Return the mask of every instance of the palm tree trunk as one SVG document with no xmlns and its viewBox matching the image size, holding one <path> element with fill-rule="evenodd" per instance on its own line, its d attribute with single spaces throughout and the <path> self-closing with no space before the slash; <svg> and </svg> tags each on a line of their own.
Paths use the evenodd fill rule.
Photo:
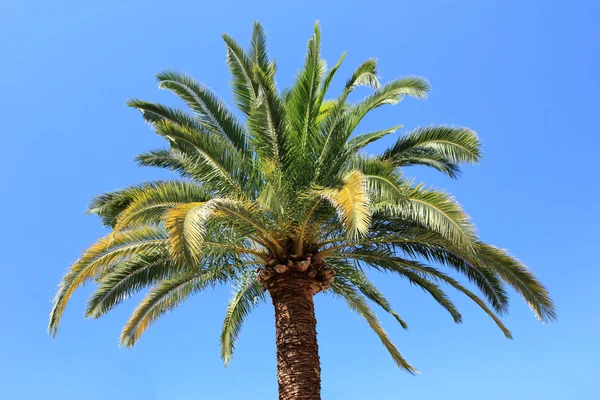
<svg viewBox="0 0 600 400">
<path fill-rule="evenodd" d="M 315 282 L 304 274 L 295 275 L 293 272 L 275 280 L 269 290 L 275 310 L 277 357 L 279 400 L 320 400 L 320 360 L 319 360 L 313 297 L 317 290 Z"/>
</svg>

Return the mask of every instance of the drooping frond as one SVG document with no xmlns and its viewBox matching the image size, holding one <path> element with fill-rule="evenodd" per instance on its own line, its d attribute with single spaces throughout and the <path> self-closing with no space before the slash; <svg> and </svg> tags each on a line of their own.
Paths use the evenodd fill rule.
<svg viewBox="0 0 600 400">
<path fill-rule="evenodd" d="M 380 160 L 376 158 L 356 156 L 350 160 L 350 167 L 357 170 L 361 171 L 365 178 L 372 205 L 374 210 L 383 207 L 384 204 L 391 204 L 396 205 L 408 202 L 410 190 L 402 179 L 401 173 L 389 162 Z"/>
<path fill-rule="evenodd" d="M 152 190 L 163 183 L 159 181 L 157 182 L 150 182 L 131 186 L 124 189 L 108 192 L 97 196 L 93 198 L 89 205 L 86 213 L 98 215 L 101 219 L 104 226 L 110 227 L 114 226 L 119 215 L 128 207 L 135 197 L 141 195 L 147 190 Z"/>
<path fill-rule="evenodd" d="M 227 307 L 220 338 L 221 346 L 221 356 L 226 366 L 230 362 L 233 355 L 236 340 L 239 335 L 243 323 L 255 306 L 264 301 L 265 297 L 264 291 L 257 279 L 257 274 L 253 273 L 245 275 L 241 278 L 231 299 Z"/>
<path fill-rule="evenodd" d="M 50 317 L 48 328 L 52 335 L 56 335 L 63 312 L 68 301 L 76 289 L 82 286 L 90 280 L 95 278 L 115 265 L 120 261 L 137 254 L 145 254 L 165 250 L 167 245 L 166 235 L 163 230 L 149 226 L 107 235 L 101 239 L 85 251 L 81 258 L 76 261 L 67 271 L 58 287 Z"/>
<path fill-rule="evenodd" d="M 97 288 L 88 301 L 86 312 L 86 317 L 97 318 L 102 316 L 128 298 L 140 291 L 154 284 L 163 279 L 168 278 L 182 270 L 183 266 L 176 264 L 169 256 L 168 251 L 164 251 L 153 254 L 146 254 L 136 255 L 118 265 L 101 279 Z"/>
<path fill-rule="evenodd" d="M 371 328 L 378 336 L 398 366 L 413 374 L 418 373 L 418 370 L 411 366 L 400 353 L 391 341 L 386 333 L 381 326 L 377 318 L 364 300 L 364 298 L 359 294 L 343 279 L 336 277 L 335 281 L 332 283 L 331 287 L 334 293 L 345 299 L 349 308 L 365 319 Z"/>
<path fill-rule="evenodd" d="M 507 283 L 520 294 L 530 307 L 536 316 L 543 322 L 549 322 L 556 319 L 556 312 L 552 301 L 547 290 L 534 276 L 527 267 L 511 256 L 505 251 L 490 245 L 480 243 L 476 244 L 477 257 L 482 264 L 496 272 Z"/>
<path fill-rule="evenodd" d="M 149 102 L 137 99 L 131 99 L 127 101 L 127 105 L 140 111 L 145 121 L 152 125 L 160 121 L 165 120 L 188 129 L 202 131 L 206 130 L 206 128 L 199 120 L 179 109 L 156 103 Z"/>
<path fill-rule="evenodd" d="M 344 223 L 349 238 L 355 238 L 368 232 L 371 218 L 369 204 L 369 199 L 364 175 L 360 172 L 355 170 L 343 177 L 341 185 L 336 188 L 318 188 L 313 190 L 315 194 L 329 201 L 335 208 L 341 221 Z"/>
<path fill-rule="evenodd" d="M 227 199 L 213 199 L 203 203 L 190 203 L 170 209 L 166 216 L 165 225 L 169 235 L 170 250 L 173 258 L 181 262 L 186 261 L 192 266 L 198 265 L 202 255 L 209 223 L 211 219 L 219 219 L 222 223 L 221 227 L 230 230 L 239 230 L 243 231 L 243 236 L 267 248 L 281 250 L 280 246 L 277 242 L 266 230 L 260 218 L 261 212 L 251 204 Z M 224 244 L 231 252 L 263 255 L 259 252 L 248 248 L 238 248 Z M 220 229 L 217 221 L 214 229 Z"/>
<path fill-rule="evenodd" d="M 337 275 L 346 279 L 367 298 L 372 301 L 394 317 L 404 329 L 408 328 L 406 323 L 391 307 L 390 303 L 385 297 L 369 279 L 363 271 L 344 263 L 332 263 L 330 259 L 329 264 L 335 268 Z"/>
<path fill-rule="evenodd" d="M 429 83 L 424 79 L 420 77 L 407 77 L 394 80 L 381 86 L 372 94 L 368 96 L 357 104 L 352 107 L 349 116 L 349 122 L 347 130 L 351 133 L 367 114 L 373 110 L 386 104 L 396 104 L 406 96 L 422 99 L 426 97 L 430 89 Z"/>
<path fill-rule="evenodd" d="M 202 255 L 203 244 L 206 231 L 205 223 L 214 211 L 214 203 L 210 201 L 208 202 L 193 202 L 170 208 L 167 213 L 165 219 L 165 226 L 169 234 L 169 247 L 172 258 L 181 262 L 186 262 L 191 266 L 197 265 Z"/>
<path fill-rule="evenodd" d="M 451 162 L 437 151 L 430 148 L 411 148 L 394 157 L 393 164 L 397 168 L 415 166 L 424 166 L 433 168 L 454 179 L 458 178 L 461 172 L 460 166 L 452 162 Z"/>
<path fill-rule="evenodd" d="M 359 86 L 365 86 L 377 89 L 380 87 L 380 84 L 377 77 L 377 63 L 375 59 L 368 59 L 359 66 L 348 80 L 345 85 L 344 94 L 351 91 L 355 88 Z"/>
<path fill-rule="evenodd" d="M 485 312 L 489 315 L 508 339 L 512 339 L 512 334 L 504 325 L 500 319 L 495 315 L 493 311 L 488 308 L 484 301 L 463 286 L 457 281 L 451 277 L 434 268 L 426 266 L 413 264 L 412 266 L 407 266 L 399 263 L 397 267 L 410 269 L 419 274 L 431 277 L 436 280 L 446 283 L 467 296 L 481 308 Z"/>
<path fill-rule="evenodd" d="M 155 286 L 142 301 L 133 313 L 127 322 L 121 334 L 120 343 L 122 346 L 129 347 L 133 346 L 148 327 L 161 316 L 186 301 L 189 296 L 199 292 L 210 286 L 226 281 L 230 276 L 226 268 L 202 271 L 196 274 L 186 274 L 162 281 Z"/>
<path fill-rule="evenodd" d="M 462 316 L 454 304 L 443 290 L 435 283 L 428 279 L 426 275 L 417 272 L 409 266 L 413 266 L 421 267 L 423 265 L 416 261 L 403 259 L 395 257 L 386 251 L 369 250 L 365 248 L 350 252 L 327 256 L 333 258 L 344 258 L 357 260 L 377 269 L 392 271 L 408 279 L 410 283 L 420 288 L 431 295 L 435 301 L 448 311 L 456 323 L 462 323 Z"/>
<path fill-rule="evenodd" d="M 385 220 L 388 216 L 392 217 L 397 216 L 409 222 L 416 223 L 437 233 L 449 240 L 455 245 L 466 251 L 471 250 L 475 239 L 475 233 L 469 217 L 455 200 L 444 192 L 438 190 L 425 188 L 421 185 L 415 185 L 408 190 L 407 201 L 398 203 L 386 202 L 379 203 L 376 207 L 383 215 L 375 217 Z"/>
<path fill-rule="evenodd" d="M 406 153 L 411 154 L 415 149 L 422 150 L 431 150 L 442 159 L 453 164 L 470 163 L 474 163 L 479 161 L 481 157 L 481 144 L 478 137 L 475 132 L 467 128 L 447 126 L 431 126 L 423 128 L 418 128 L 408 133 L 401 136 L 395 144 L 383 153 L 382 158 L 393 161 L 397 159 L 401 162 Z"/>
</svg>

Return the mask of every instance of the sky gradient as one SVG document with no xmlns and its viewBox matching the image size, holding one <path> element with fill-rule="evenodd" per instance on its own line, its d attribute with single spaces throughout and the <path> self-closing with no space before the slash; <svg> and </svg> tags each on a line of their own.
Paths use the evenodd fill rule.
<svg viewBox="0 0 600 400">
<path fill-rule="evenodd" d="M 415 73 L 430 80 L 433 90 L 427 101 L 408 100 L 374 113 L 360 126 L 362 132 L 402 124 L 408 129 L 432 123 L 462 125 L 475 129 L 485 145 L 482 164 L 466 167 L 460 180 L 452 180 L 428 169 L 406 169 L 406 175 L 452 192 L 470 213 L 483 240 L 507 249 L 527 264 L 548 287 L 556 302 L 559 320 L 549 326 L 539 323 L 521 300 L 511 291 L 511 311 L 505 321 L 515 338 L 508 341 L 485 314 L 458 293 L 450 292 L 463 313 L 464 323 L 458 326 L 431 298 L 399 279 L 383 275 L 372 276 L 410 327 L 404 332 L 390 316 L 380 314 L 383 324 L 405 357 L 423 373 L 415 377 L 399 370 L 366 323 L 348 311 L 344 303 L 322 294 L 316 298 L 324 399 L 488 399 L 591 399 L 598 394 L 600 347 L 598 238 L 598 152 L 600 141 L 597 126 L 600 59 L 600 3 L 593 1 L 460 1 L 296 2 L 104 1 L 100 2 L 3 0 L 0 4 L 0 108 L 3 112 L 0 203 L 3 213 L 0 306 L 0 399 L 117 399 L 276 399 L 273 311 L 268 303 L 260 307 L 244 325 L 233 361 L 226 370 L 219 358 L 218 338 L 230 287 L 201 294 L 152 326 L 132 351 L 117 347 L 120 329 L 136 303 L 134 298 L 99 321 L 84 320 L 83 313 L 91 285 L 79 291 L 68 305 L 57 340 L 51 340 L 45 331 L 55 287 L 65 270 L 89 244 L 105 233 L 96 217 L 82 215 L 89 200 L 96 194 L 152 179 L 169 177 L 165 172 L 135 167 L 133 156 L 164 144 L 125 102 L 130 97 L 179 105 L 174 96 L 158 90 L 153 75 L 166 68 L 190 73 L 231 102 L 222 32 L 247 45 L 253 19 L 260 20 L 268 32 L 270 55 L 277 58 L 279 86 L 287 87 L 300 67 L 314 20 L 321 21 L 323 56 L 332 66 L 345 49 L 349 53 L 331 89 L 334 95 L 360 61 L 376 56 L 382 80 Z M 394 139 L 369 148 L 377 153 Z"/>
</svg>

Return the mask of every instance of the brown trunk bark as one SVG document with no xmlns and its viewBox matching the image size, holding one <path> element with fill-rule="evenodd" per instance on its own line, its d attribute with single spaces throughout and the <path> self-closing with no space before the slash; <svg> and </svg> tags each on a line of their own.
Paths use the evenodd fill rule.
<svg viewBox="0 0 600 400">
<path fill-rule="evenodd" d="M 280 400 L 320 400 L 320 364 L 316 331 L 316 322 L 313 298 L 319 288 L 313 279 L 307 279 L 306 274 L 292 272 L 274 279 L 269 289 L 275 310 L 278 382 Z"/>
</svg>

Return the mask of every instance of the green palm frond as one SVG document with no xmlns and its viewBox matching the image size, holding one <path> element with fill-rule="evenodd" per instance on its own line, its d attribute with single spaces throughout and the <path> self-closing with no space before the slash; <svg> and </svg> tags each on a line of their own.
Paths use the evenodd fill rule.
<svg viewBox="0 0 600 400">
<path fill-rule="evenodd" d="M 153 288 L 134 311 L 123 329 L 120 339 L 120 344 L 126 347 L 130 347 L 134 345 L 147 328 L 161 316 L 182 303 L 190 296 L 218 283 L 223 283 L 231 276 L 225 268 L 220 269 L 203 271 L 196 274 L 187 274 L 162 281 Z"/>
<path fill-rule="evenodd" d="M 167 252 L 157 252 L 156 254 L 136 255 L 131 258 L 119 264 L 102 278 L 97 288 L 89 299 L 86 311 L 86 317 L 99 318 L 128 298 L 140 291 L 154 284 L 163 279 L 166 279 L 181 271 L 183 267 L 174 263 Z"/>
<path fill-rule="evenodd" d="M 221 344 L 221 356 L 226 366 L 230 362 L 233 355 L 236 340 L 240 333 L 242 325 L 245 320 L 252 310 L 259 302 L 263 302 L 265 298 L 264 290 L 257 280 L 257 273 L 252 273 L 242 277 L 239 282 L 233 295 L 227 307 L 220 340 Z"/>
<path fill-rule="evenodd" d="M 154 127 L 157 134 L 167 139 L 170 143 L 172 148 L 176 149 L 192 158 L 195 162 L 196 173 L 201 176 L 201 181 L 209 188 L 222 193 L 231 193 L 237 196 L 247 196 L 244 188 L 248 179 L 248 171 L 249 167 L 246 160 L 240 157 L 238 153 L 232 150 L 228 142 L 216 136 L 186 129 L 166 121 L 160 121 Z"/>
<path fill-rule="evenodd" d="M 348 141 L 347 148 L 347 153 L 352 155 L 354 154 L 368 145 L 388 135 L 393 133 L 402 128 L 402 125 L 398 125 L 391 128 L 372 132 L 361 134 L 354 137 Z"/>
<path fill-rule="evenodd" d="M 252 80 L 253 71 L 253 65 L 251 60 L 241 47 L 237 43 L 234 39 L 224 33 L 223 38 L 226 44 L 227 52 L 226 60 L 229 67 L 232 78 L 231 83 L 235 102 L 239 109 L 247 116 L 251 115 L 252 104 L 257 94 L 257 84 Z"/>
<path fill-rule="evenodd" d="M 467 296 L 492 318 L 500 329 L 508 339 L 512 339 L 512 334 L 504 325 L 500 319 L 488 308 L 484 301 L 463 286 L 457 281 L 449 276 L 434 268 L 420 265 L 415 265 L 408 267 L 402 264 L 398 264 L 399 267 L 409 268 L 415 272 L 427 276 L 431 277 L 436 280 L 446 283 Z"/>
<path fill-rule="evenodd" d="M 251 48 L 248 56 L 251 62 L 256 65 L 264 71 L 268 70 L 270 62 L 267 50 L 267 42 L 266 33 L 263 27 L 259 22 L 255 21 L 253 24 L 253 28 L 251 38 Z"/>
<path fill-rule="evenodd" d="M 377 77 L 377 63 L 375 59 L 368 59 L 359 66 L 353 73 L 346 83 L 344 91 L 344 94 L 351 91 L 355 88 L 359 86 L 367 86 L 376 89 L 380 87 L 380 84 Z"/>
<path fill-rule="evenodd" d="M 159 83 L 159 88 L 167 89 L 173 92 L 186 102 L 186 103 L 198 116 L 203 123 L 215 134 L 229 140 L 234 147 L 241 152 L 247 152 L 247 142 L 246 133 L 243 127 L 237 120 L 222 100 L 221 100 L 211 91 L 202 85 L 190 76 L 177 73 L 173 71 L 163 71 L 156 76 Z"/>
<path fill-rule="evenodd" d="M 490 245 L 479 243 L 476 245 L 477 257 L 481 263 L 495 272 L 516 291 L 520 294 L 530 307 L 536 316 L 543 322 L 550 322 L 556 319 L 556 312 L 553 303 L 547 290 L 534 276 L 527 267 L 511 256 L 505 251 Z"/>
<path fill-rule="evenodd" d="M 454 199 L 445 193 L 439 190 L 424 188 L 421 184 L 408 188 L 407 201 L 397 203 L 391 202 L 380 202 L 375 207 L 382 215 L 375 217 L 384 220 L 389 217 L 397 216 L 409 222 L 416 223 L 437 233 L 465 251 L 471 251 L 475 237 L 475 230 L 468 216 Z"/>
<path fill-rule="evenodd" d="M 447 126 L 431 126 L 423 128 L 418 128 L 408 133 L 401 136 L 395 144 L 383 153 L 382 158 L 394 161 L 397 157 L 401 161 L 405 153 L 416 149 L 431 150 L 437 155 L 448 162 L 453 164 L 470 163 L 474 163 L 479 161 L 481 157 L 481 144 L 478 137 L 475 132 L 467 128 Z"/>
<path fill-rule="evenodd" d="M 288 153 L 292 148 L 289 143 L 289 123 L 285 107 L 284 100 L 278 91 L 275 81 L 274 68 L 265 71 L 255 66 L 252 71 L 253 78 L 258 84 L 257 95 L 251 105 L 251 114 L 248 119 L 247 123 L 252 137 L 251 141 L 253 149 L 264 173 L 275 176 L 289 165 L 290 159 Z"/>
<path fill-rule="evenodd" d="M 153 125 L 158 122 L 165 120 L 191 130 L 205 131 L 207 128 L 199 120 L 179 109 L 162 105 L 163 104 L 149 102 L 137 99 L 131 99 L 127 101 L 127 105 L 140 111 L 145 121 Z"/>
<path fill-rule="evenodd" d="M 357 156 L 350 160 L 350 168 L 361 171 L 365 178 L 370 197 L 372 201 L 372 208 L 376 210 L 384 204 L 388 204 L 397 205 L 403 203 L 408 203 L 410 191 L 400 172 L 390 163 L 373 157 L 367 157 Z"/>
<path fill-rule="evenodd" d="M 308 43 L 308 47 L 304 67 L 300 72 L 290 90 L 286 107 L 288 112 L 291 126 L 291 135 L 296 137 L 297 144 L 304 146 L 310 141 L 315 140 L 317 126 L 316 122 L 320 112 L 319 93 L 325 71 L 325 67 L 324 63 L 320 58 L 320 30 L 318 24 L 315 24 L 314 34 Z"/>
<path fill-rule="evenodd" d="M 331 287 L 335 294 L 345 299 L 349 308 L 365 319 L 371 328 L 378 336 L 398 366 L 412 374 L 418 373 L 418 370 L 411 366 L 404 358 L 389 338 L 387 334 L 381 326 L 377 318 L 364 300 L 364 298 L 353 289 L 351 285 L 337 277 Z"/>
<path fill-rule="evenodd" d="M 323 80 L 323 83 L 320 91 L 318 103 L 322 105 L 324 101 L 326 95 L 332 81 L 336 73 L 339 69 L 345 58 L 347 53 L 345 51 L 340 57 L 336 64 L 327 72 Z M 332 100 L 332 104 L 336 104 L 333 102 Z"/>
<path fill-rule="evenodd" d="M 395 318 L 404 329 L 408 328 L 406 323 L 391 307 L 390 303 L 385 297 L 369 279 L 363 271 L 344 263 L 332 263 L 330 259 L 329 264 L 335 267 L 336 275 L 345 278 L 367 298 L 376 304 Z"/>
<path fill-rule="evenodd" d="M 162 180 L 155 182 L 151 182 L 130 186 L 124 189 L 108 192 L 94 197 L 88 206 L 86 213 L 98 215 L 101 219 L 104 226 L 110 227 L 114 226 L 119 215 L 128 207 L 135 197 L 142 195 L 147 190 L 152 190 L 156 187 L 162 184 Z"/>
<path fill-rule="evenodd" d="M 367 114 L 378 107 L 388 104 L 396 104 L 406 96 L 422 99 L 426 98 L 427 94 L 430 89 L 429 83 L 423 78 L 414 76 L 394 80 L 381 86 L 372 94 L 368 96 L 357 104 L 352 106 L 351 111 L 348 116 L 349 122 L 347 130 L 351 133 Z"/>
<path fill-rule="evenodd" d="M 141 167 L 150 167 L 166 169 L 178 173 L 181 177 L 191 179 L 202 182 L 205 175 L 205 169 L 203 163 L 199 161 L 197 155 L 188 155 L 174 148 L 168 149 L 150 150 L 135 157 L 136 164 Z"/>
<path fill-rule="evenodd" d="M 423 265 L 416 261 L 402 259 L 394 256 L 385 251 L 370 251 L 364 248 L 351 252 L 328 256 L 331 258 L 343 258 L 356 260 L 366 264 L 377 269 L 392 271 L 408 279 L 410 283 L 420 288 L 431 295 L 438 304 L 448 311 L 456 323 L 462 323 L 462 316 L 454 304 L 443 290 L 435 283 L 428 279 L 427 275 L 414 271 Z M 410 267 L 415 265 L 415 269 Z"/>
<path fill-rule="evenodd" d="M 450 161 L 436 150 L 429 148 L 413 148 L 404 151 L 400 154 L 396 155 L 393 160 L 387 159 L 386 160 L 398 168 L 414 166 L 424 166 L 433 168 L 454 179 L 458 178 L 461 173 L 460 166 Z"/>
</svg>

